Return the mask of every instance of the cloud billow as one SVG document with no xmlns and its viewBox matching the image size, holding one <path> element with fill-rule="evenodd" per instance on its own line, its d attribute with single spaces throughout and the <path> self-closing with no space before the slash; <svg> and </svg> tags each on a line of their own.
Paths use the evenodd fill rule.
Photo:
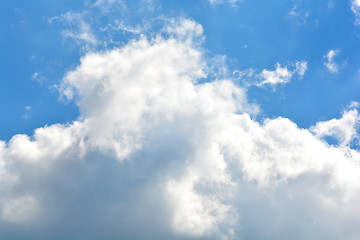
<svg viewBox="0 0 360 240">
<path fill-rule="evenodd" d="M 360 153 L 348 144 L 358 136 L 359 114 L 355 108 L 345 112 L 342 118 L 320 123 L 309 130 L 300 128 L 291 120 L 279 117 L 259 123 L 251 118 L 259 112 L 259 107 L 247 100 L 246 91 L 227 78 L 200 84 L 199 79 L 206 77 L 208 62 L 201 49 L 190 39 L 202 36 L 202 27 L 191 20 L 181 20 L 172 24 L 169 37 L 141 38 L 127 43 L 124 47 L 102 52 L 89 53 L 81 59 L 79 66 L 65 75 L 59 88 L 62 96 L 77 103 L 81 113 L 78 120 L 68 124 L 57 124 L 36 129 L 33 136 L 16 135 L 8 142 L 0 142 L 0 238 L 27 239 L 49 238 L 54 239 L 75 238 L 98 239 L 110 238 L 125 239 L 358 239 L 360 232 L 355 223 L 360 221 L 359 195 L 360 191 Z M 322 138 L 330 134 L 338 136 L 342 144 L 332 145 Z M 190 31 L 191 38 L 185 38 L 181 33 Z"/>
</svg>

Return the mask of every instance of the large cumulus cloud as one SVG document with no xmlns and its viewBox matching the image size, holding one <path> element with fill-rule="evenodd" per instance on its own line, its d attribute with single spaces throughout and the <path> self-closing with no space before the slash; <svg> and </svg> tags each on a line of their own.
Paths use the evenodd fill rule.
<svg viewBox="0 0 360 240">
<path fill-rule="evenodd" d="M 345 112 L 342 118 L 319 123 L 309 130 L 300 128 L 287 118 L 267 119 L 262 124 L 253 119 L 260 107 L 248 101 L 245 90 L 228 79 L 205 80 L 209 71 L 206 57 L 194 40 L 202 38 L 202 27 L 191 20 L 182 20 L 167 26 L 168 37 L 158 36 L 152 39 L 145 37 L 131 41 L 123 47 L 103 52 L 89 53 L 81 59 L 79 66 L 65 75 L 59 88 L 62 97 L 77 103 L 81 113 L 77 121 L 64 125 L 58 124 L 36 129 L 33 136 L 17 135 L 7 142 L 0 142 L 0 238 L 28 238 L 127 239 L 359 239 L 360 233 L 357 224 L 360 220 L 360 153 L 351 147 L 358 136 L 359 113 L 355 108 Z M 339 138 L 339 144 L 330 145 L 323 138 L 330 135 Z"/>
</svg>

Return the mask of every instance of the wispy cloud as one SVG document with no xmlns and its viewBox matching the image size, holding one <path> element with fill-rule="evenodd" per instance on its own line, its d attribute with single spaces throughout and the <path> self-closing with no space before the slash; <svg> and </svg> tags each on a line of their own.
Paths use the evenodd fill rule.
<svg viewBox="0 0 360 240">
<path fill-rule="evenodd" d="M 30 118 L 29 112 L 30 114 L 31 106 L 29 105 L 27 106 L 25 106 L 25 112 L 22 116 L 23 119 L 27 119 Z"/>
<path fill-rule="evenodd" d="M 300 2 L 296 2 L 289 12 L 288 11 L 287 17 L 296 21 L 297 25 L 306 25 L 308 21 L 309 15 L 309 10 L 307 9 L 305 10 L 300 8 Z"/>
<path fill-rule="evenodd" d="M 108 11 L 109 10 L 115 6 L 116 6 L 116 8 L 122 7 L 120 8 L 126 8 L 126 5 L 125 0 L 98 0 L 91 6 L 100 8 L 100 9 Z"/>
<path fill-rule="evenodd" d="M 34 72 L 32 76 L 31 75 L 31 80 L 36 82 L 40 84 L 42 84 L 47 80 L 46 77 L 45 77 L 39 74 L 41 73 L 38 72 Z"/>
<path fill-rule="evenodd" d="M 289 83 L 294 75 L 295 74 L 297 74 L 301 79 L 305 73 L 308 69 L 306 61 L 299 61 L 294 64 L 292 64 L 291 69 L 287 66 L 282 67 L 280 63 L 275 64 L 275 70 L 272 71 L 265 69 L 257 76 L 262 79 L 260 83 L 256 84 L 258 86 L 270 85 L 274 87 L 275 86 L 279 84 L 284 84 Z"/>
<path fill-rule="evenodd" d="M 54 21 L 58 21 L 63 23 L 69 26 L 71 28 L 68 28 L 62 31 L 62 34 L 65 39 L 70 38 L 80 43 L 85 43 L 87 47 L 92 47 L 98 44 L 99 42 L 97 38 L 94 34 L 92 28 L 91 30 L 91 26 L 85 19 L 86 12 L 79 13 L 77 12 L 68 12 L 60 16 L 57 16 L 49 18 L 48 21 L 51 25 Z"/>
<path fill-rule="evenodd" d="M 260 73 L 252 68 L 245 70 L 240 71 L 236 69 L 233 73 L 234 81 L 240 81 L 244 87 L 249 87 L 254 85 L 258 87 L 262 87 L 271 86 L 275 91 L 278 84 L 279 85 L 283 85 L 291 82 L 294 77 L 302 78 L 307 70 L 308 66 L 307 61 L 298 61 L 294 63 L 289 63 L 283 66 L 279 63 L 275 63 L 275 70 L 271 70 L 263 69 Z"/>
<path fill-rule="evenodd" d="M 103 31 L 108 31 L 109 29 L 126 32 L 136 34 L 141 34 L 143 31 L 143 29 L 139 26 L 134 27 L 126 25 L 124 22 L 124 21 L 115 20 L 113 24 L 109 24 L 109 25 L 101 29 Z"/>
<path fill-rule="evenodd" d="M 329 72 L 333 73 L 337 73 L 339 70 L 339 65 L 335 60 L 334 58 L 341 52 L 339 49 L 334 49 L 336 50 L 329 50 L 329 52 L 323 57 L 326 59 L 324 63 L 324 64 L 327 68 Z"/>
<path fill-rule="evenodd" d="M 356 19 L 355 18 L 355 23 L 356 25 L 360 25 L 360 0 L 351 0 L 351 10 L 352 10 L 354 14 Z"/>
<path fill-rule="evenodd" d="M 235 7 L 237 3 L 242 2 L 242 0 L 208 0 L 210 4 L 214 5 L 223 4 L 229 4 L 231 6 Z"/>
<path fill-rule="evenodd" d="M 319 122 L 313 127 L 310 130 L 315 133 L 318 137 L 322 138 L 329 137 L 334 137 L 337 141 L 340 146 L 348 146 L 354 139 L 359 137 L 358 128 L 359 130 L 360 116 L 356 109 L 352 109 L 344 113 L 341 119 L 333 119 L 329 121 L 323 122 Z M 358 107 L 359 103 L 353 103 L 351 107 Z"/>
</svg>

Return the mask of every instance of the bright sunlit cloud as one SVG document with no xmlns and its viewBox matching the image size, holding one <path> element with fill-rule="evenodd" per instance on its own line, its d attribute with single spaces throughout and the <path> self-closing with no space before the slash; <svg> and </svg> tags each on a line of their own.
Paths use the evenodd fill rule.
<svg viewBox="0 0 360 240">
<path fill-rule="evenodd" d="M 79 114 L 71 121 L 57 121 L 34 128 L 32 135 L 20 133 L 0 141 L 0 238 L 9 239 L 272 239 L 339 239 L 354 240 L 360 237 L 358 225 L 360 221 L 360 163 L 359 140 L 360 120 L 358 99 L 350 100 L 329 117 L 319 117 L 307 126 L 290 118 L 291 114 L 266 114 L 270 105 L 280 104 L 273 96 L 295 94 L 298 102 L 306 105 L 306 96 L 301 91 L 309 92 L 316 88 L 318 102 L 313 101 L 319 112 L 322 100 L 331 101 L 317 89 L 316 81 L 320 81 L 322 91 L 326 82 L 319 78 L 328 72 L 342 74 L 336 61 L 339 50 L 322 51 L 315 57 L 298 52 L 297 56 L 283 60 L 278 54 L 255 66 L 253 59 L 263 60 L 259 54 L 251 55 L 245 51 L 255 51 L 251 40 L 248 48 L 239 50 L 252 66 L 238 66 L 240 60 L 218 53 L 213 48 L 209 26 L 198 19 L 186 16 L 148 16 L 148 21 L 136 22 L 115 16 L 100 24 L 117 6 L 128 10 L 132 8 L 128 1 L 99 0 L 87 2 L 81 12 L 67 10 L 64 14 L 46 18 L 54 25 L 60 21 L 68 30 L 60 29 L 58 35 L 67 47 L 76 49 L 76 59 L 64 68 L 58 81 L 49 83 L 46 93 L 53 92 L 63 104 L 75 104 Z M 22 120 L 30 124 L 42 106 L 31 100 L 21 106 Z M 27 79 L 35 84 L 44 74 L 39 66 L 37 70 L 28 71 Z M 286 86 L 280 93 L 269 90 L 267 85 L 274 89 L 279 85 Z M 300 108 L 296 104 L 288 102 L 287 108 Z M 211 1 L 211 11 L 217 11 L 215 2 Z M 238 1 L 222 1 L 230 3 L 229 9 Z M 144 4 L 160 4 L 146 0 Z M 266 96 L 256 98 L 254 92 Z M 310 118 L 312 106 L 307 106 Z M 312 82 L 307 78 L 316 75 Z"/>
</svg>

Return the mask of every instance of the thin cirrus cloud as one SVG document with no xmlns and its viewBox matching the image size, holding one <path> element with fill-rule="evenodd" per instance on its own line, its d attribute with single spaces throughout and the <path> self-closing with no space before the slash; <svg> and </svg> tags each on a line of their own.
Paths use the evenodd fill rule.
<svg viewBox="0 0 360 240">
<path fill-rule="evenodd" d="M 182 19 L 173 21 L 163 28 L 168 37 L 159 34 L 153 38 L 143 36 L 111 51 L 87 53 L 75 69 L 66 73 L 58 89 L 63 97 L 78 104 L 80 115 L 78 120 L 68 124 L 55 124 L 36 129 L 33 136 L 16 135 L 8 142 L 0 141 L 0 237 L 13 239 L 66 238 L 102 239 L 107 238 L 137 239 L 357 239 L 360 235 L 359 227 L 352 223 L 360 222 L 359 212 L 360 188 L 360 153 L 348 144 L 358 136 L 359 114 L 355 105 L 338 119 L 318 123 L 311 129 L 301 129 L 291 120 L 280 117 L 257 122 L 253 118 L 259 111 L 259 107 L 247 99 L 246 90 L 227 78 L 203 83 L 199 81 L 207 76 L 209 62 L 202 49 L 191 39 L 203 37 L 203 28 L 193 20 Z M 306 62 L 298 62 L 290 69 L 277 65 L 274 71 L 263 70 L 262 75 L 267 84 L 287 83 L 294 74 L 303 76 L 307 67 Z M 337 137 L 341 144 L 328 144 L 324 139 L 328 134 Z"/>
<path fill-rule="evenodd" d="M 99 40 L 96 37 L 91 28 L 91 26 L 85 19 L 86 12 L 81 13 L 73 12 L 67 12 L 59 16 L 53 17 L 48 19 L 49 24 L 52 24 L 57 21 L 69 26 L 69 28 L 64 30 L 62 33 L 64 39 L 72 39 L 79 44 L 85 43 L 86 48 L 90 48 L 99 44 Z"/>
</svg>

